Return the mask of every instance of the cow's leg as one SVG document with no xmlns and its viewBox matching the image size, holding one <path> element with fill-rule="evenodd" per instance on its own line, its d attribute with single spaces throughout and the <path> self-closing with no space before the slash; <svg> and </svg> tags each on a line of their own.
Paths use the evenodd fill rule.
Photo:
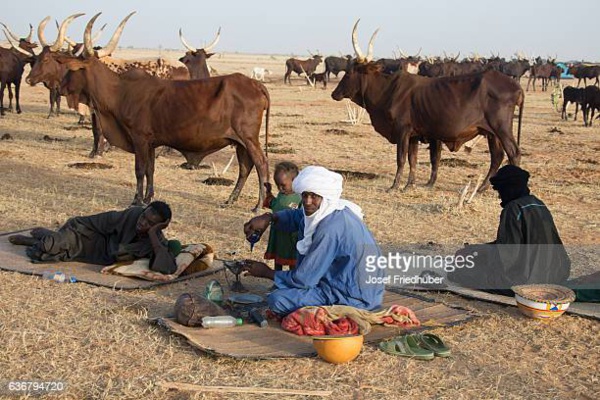
<svg viewBox="0 0 600 400">
<path fill-rule="evenodd" d="M 266 157 L 262 150 L 258 141 L 248 141 L 246 144 L 246 151 L 251 160 L 252 163 L 256 168 L 259 180 L 259 196 L 257 204 L 253 211 L 255 213 L 259 211 L 262 205 L 265 193 L 264 183 L 268 182 L 269 178 L 268 166 L 268 162 Z M 238 198 L 236 197 L 232 202 Z M 243 184 L 240 190 L 243 188 Z M 248 172 L 250 172 L 251 168 Z"/>
<path fill-rule="evenodd" d="M 56 88 L 55 91 L 55 96 L 56 112 L 56 116 L 58 116 L 60 115 L 60 111 L 61 97 L 60 92 L 58 88 Z"/>
<path fill-rule="evenodd" d="M 148 152 L 148 157 L 145 174 L 146 178 L 146 191 L 144 199 L 144 204 L 149 204 L 152 200 L 154 196 L 153 179 L 155 168 L 155 148 L 149 145 Z"/>
<path fill-rule="evenodd" d="M 100 128 L 97 123 L 96 115 L 93 113 L 91 113 L 91 121 L 93 137 L 93 147 L 92 151 L 88 155 L 89 158 L 94 158 L 97 156 L 102 156 L 104 149 L 105 143 L 105 139 Z"/>
<path fill-rule="evenodd" d="M 404 135 L 407 137 L 402 139 L 397 145 L 397 155 L 396 153 L 397 169 L 396 174 L 392 186 L 387 190 L 388 192 L 398 188 L 404 165 L 405 164 L 408 150 L 408 145 L 409 139 L 408 135 Z"/>
<path fill-rule="evenodd" d="M 528 81 L 526 89 L 526 91 L 529 91 L 530 84 L 532 81 L 533 79 L 533 89 L 535 92 L 535 79 L 533 75 L 530 75 Z"/>
<path fill-rule="evenodd" d="M 52 115 L 54 111 L 54 96 L 53 89 L 50 88 L 49 91 L 49 95 L 50 109 L 49 113 L 47 117 L 49 119 Z"/>
<path fill-rule="evenodd" d="M 146 170 L 148 161 L 148 144 L 144 145 L 137 143 L 134 144 L 135 160 L 136 191 L 135 196 L 133 200 L 132 205 L 143 205 L 143 200 L 144 178 L 146 174 Z"/>
<path fill-rule="evenodd" d="M 240 143 L 236 143 L 236 153 L 239 166 L 238 177 L 237 181 L 233 190 L 225 204 L 229 205 L 234 203 L 238 198 L 243 188 L 248 177 L 250 172 L 254 166 L 254 164 L 247 149 Z M 260 179 L 260 173 L 259 176 Z"/>
<path fill-rule="evenodd" d="M 430 157 L 431 171 L 430 178 L 426 185 L 428 187 L 433 187 L 437 179 L 437 174 L 441 157 L 442 141 L 431 141 L 429 147 Z"/>
<path fill-rule="evenodd" d="M 489 187 L 489 180 L 491 176 L 495 175 L 499 168 L 503 160 L 504 156 L 504 151 L 501 143 L 499 139 L 493 134 L 488 133 L 487 136 L 489 148 L 490 158 L 490 167 L 488 173 L 484 179 L 482 184 L 478 190 L 479 193 L 485 190 Z"/>
<path fill-rule="evenodd" d="M 588 122 L 588 110 L 589 112 L 588 106 L 585 102 L 582 106 L 582 111 L 584 122 L 584 126 L 587 127 Z"/>
<path fill-rule="evenodd" d="M 5 114 L 5 109 L 3 105 L 4 94 L 5 90 L 6 84 L 3 80 L 0 84 L 0 115 L 4 116 Z"/>
<path fill-rule="evenodd" d="M 415 176 L 417 161 L 419 141 L 418 137 L 411 137 L 409 141 L 408 152 L 409 169 L 409 173 L 407 183 L 403 190 L 407 190 L 415 186 Z"/>
<path fill-rule="evenodd" d="M 13 94 L 11 84 L 8 84 L 7 87 L 8 91 L 9 103 L 8 108 L 9 112 L 11 112 L 13 111 L 12 104 L 13 98 Z"/>
<path fill-rule="evenodd" d="M 563 102 L 561 115 L 561 119 L 565 120 L 569 120 L 568 119 L 566 111 L 567 104 L 568 102 L 566 98 L 562 100 L 564 101 Z"/>
<path fill-rule="evenodd" d="M 509 159 L 509 163 L 516 166 L 520 165 L 521 152 L 512 131 L 514 108 L 501 108 L 498 110 L 491 110 L 489 118 L 490 127 L 492 128 L 492 132 L 497 136 Z"/>
<path fill-rule="evenodd" d="M 579 103 L 577 102 L 575 102 L 576 106 L 575 114 L 574 119 L 574 121 L 577 121 L 577 115 L 579 107 Z M 566 117 L 565 119 L 567 119 Z"/>
<path fill-rule="evenodd" d="M 20 89 L 21 81 L 20 79 L 15 82 L 15 102 L 16 110 L 17 114 L 21 114 L 22 112 L 20 105 Z"/>
</svg>

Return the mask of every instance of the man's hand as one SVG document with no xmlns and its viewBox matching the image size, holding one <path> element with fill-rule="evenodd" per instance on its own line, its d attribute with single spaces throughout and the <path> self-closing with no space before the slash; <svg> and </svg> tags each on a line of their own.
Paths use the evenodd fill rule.
<svg viewBox="0 0 600 400">
<path fill-rule="evenodd" d="M 164 229 L 169 225 L 170 221 L 170 219 L 168 219 L 166 220 L 158 223 L 149 228 L 148 233 L 158 233 L 156 232 L 161 231 Z"/>
<path fill-rule="evenodd" d="M 261 262 L 250 260 L 244 260 L 242 269 L 248 272 L 248 274 L 255 277 L 259 277 L 274 280 L 274 271 L 265 264 Z"/>
<path fill-rule="evenodd" d="M 267 213 L 253 218 L 244 224 L 244 233 L 247 239 L 252 233 L 256 231 L 264 232 L 268 228 L 273 214 Z"/>
</svg>

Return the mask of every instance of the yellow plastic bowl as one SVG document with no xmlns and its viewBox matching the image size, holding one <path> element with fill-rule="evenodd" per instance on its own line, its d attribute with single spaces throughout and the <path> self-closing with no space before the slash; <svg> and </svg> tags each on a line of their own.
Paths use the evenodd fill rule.
<svg viewBox="0 0 600 400">
<path fill-rule="evenodd" d="M 313 338 L 313 345 L 320 357 L 329 363 L 340 364 L 354 360 L 360 353 L 365 338 L 361 335 L 350 335 L 348 336 L 319 336 Z"/>
</svg>

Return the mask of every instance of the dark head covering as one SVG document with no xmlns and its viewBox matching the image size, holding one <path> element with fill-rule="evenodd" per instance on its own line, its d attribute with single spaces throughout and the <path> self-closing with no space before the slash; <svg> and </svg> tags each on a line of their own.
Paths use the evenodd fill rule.
<svg viewBox="0 0 600 400">
<path fill-rule="evenodd" d="M 497 174 L 489 179 L 494 189 L 498 191 L 502 201 L 500 206 L 504 207 L 511 201 L 530 194 L 528 186 L 528 181 L 530 174 L 525 170 L 513 165 L 506 165 L 498 170 Z"/>
</svg>

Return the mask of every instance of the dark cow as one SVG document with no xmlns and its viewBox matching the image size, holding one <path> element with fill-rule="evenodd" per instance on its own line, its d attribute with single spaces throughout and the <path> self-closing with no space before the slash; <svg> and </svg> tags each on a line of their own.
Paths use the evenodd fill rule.
<svg viewBox="0 0 600 400">
<path fill-rule="evenodd" d="M 575 122 L 577 119 L 577 115 L 579 106 L 583 106 L 585 99 L 585 89 L 581 88 L 575 88 L 571 86 L 568 86 L 563 89 L 563 104 L 562 108 L 561 119 L 568 120 L 568 115 L 566 111 L 567 106 L 569 102 L 575 103 L 576 107 L 574 118 Z"/>
<path fill-rule="evenodd" d="M 528 60 L 519 58 L 519 59 L 506 62 L 500 65 L 500 72 L 504 73 L 504 74 L 509 76 L 519 82 L 521 78 L 530 68 L 530 64 Z"/>
<path fill-rule="evenodd" d="M 188 50 L 184 56 L 179 59 L 188 69 L 191 79 L 203 79 L 210 78 L 210 69 L 207 62 L 208 59 L 216 53 L 209 53 L 216 45 L 219 41 L 221 28 L 219 27 L 217 34 L 213 41 L 208 45 L 203 48 L 199 48 L 197 49 L 189 45 L 187 41 L 183 38 L 181 27 L 179 31 L 180 40 L 184 46 Z"/>
<path fill-rule="evenodd" d="M 5 115 L 5 110 L 3 101 L 5 89 L 8 89 L 9 99 L 9 105 L 8 110 L 12 112 L 12 107 L 13 93 L 10 85 L 14 85 L 15 91 L 16 112 L 20 114 L 22 111 L 20 105 L 20 86 L 25 65 L 33 63 L 35 58 L 33 50 L 38 45 L 31 42 L 33 28 L 30 24 L 30 33 L 28 37 L 24 38 L 18 38 L 4 23 L 0 23 L 5 27 L 4 33 L 11 46 L 11 49 L 0 48 L 0 115 Z"/>
<path fill-rule="evenodd" d="M 598 87 L 599 84 L 600 66 L 590 65 L 577 64 L 569 67 L 567 72 L 573 76 L 578 79 L 577 87 L 579 87 L 582 78 L 584 82 L 584 86 L 587 86 L 587 79 L 595 79 L 595 83 Z"/>
<path fill-rule="evenodd" d="M 343 71 L 345 72 L 348 66 L 352 59 L 352 55 L 347 55 L 343 57 L 330 56 L 325 58 L 324 62 L 325 64 L 325 71 L 328 82 L 330 79 L 330 74 L 334 74 L 337 79 L 339 73 Z"/>
<path fill-rule="evenodd" d="M 286 60 L 286 71 L 284 77 L 284 83 L 287 82 L 291 84 L 290 76 L 292 72 L 296 72 L 299 77 L 303 73 L 307 75 L 314 73 L 317 67 L 322 61 L 323 57 L 319 55 L 315 55 L 311 58 L 306 60 L 300 60 L 293 58 Z"/>
<path fill-rule="evenodd" d="M 95 105 L 94 111 L 99 124 L 110 143 L 124 150 L 135 154 L 135 170 L 137 185 L 134 204 L 150 202 L 154 195 L 154 173 L 155 147 L 168 146 L 181 152 L 189 159 L 201 160 L 206 156 L 230 145 L 235 145 L 239 166 L 238 180 L 227 202 L 232 204 L 238 197 L 254 165 L 258 173 L 259 197 L 256 210 L 262 205 L 264 194 L 264 184 L 269 179 L 267 159 L 259 144 L 259 134 L 264 112 L 266 111 L 266 138 L 268 138 L 268 127 L 270 108 L 269 93 L 264 85 L 241 74 L 235 74 L 201 80 L 177 81 L 159 79 L 135 70 L 119 75 L 112 71 L 95 57 L 80 59 L 66 57 L 59 59 L 71 71 L 84 70 L 87 86 L 86 90 Z M 85 39 L 86 47 L 91 47 L 90 34 L 93 25 L 99 13 L 87 23 Z M 146 181 L 146 189 L 144 194 L 144 177 Z"/>
<path fill-rule="evenodd" d="M 326 72 L 321 72 L 323 73 L 313 73 L 309 75 L 309 78 L 312 83 L 315 87 L 316 89 L 316 83 L 318 82 L 322 82 L 323 84 L 323 88 L 327 88 L 327 83 Z"/>
<path fill-rule="evenodd" d="M 594 113 L 597 109 L 600 113 L 600 89 L 596 86 L 590 85 L 585 88 L 584 101 L 582 107 L 584 118 L 584 126 L 592 126 L 592 121 L 594 117 Z M 591 117 L 588 116 L 591 109 Z"/>
<path fill-rule="evenodd" d="M 488 71 L 481 73 L 456 77 L 430 78 L 408 74 L 387 75 L 382 73 L 382 67 L 370 61 L 372 54 L 371 50 L 364 58 L 355 38 L 358 20 L 353 29 L 353 43 L 357 57 L 357 63 L 342 79 L 331 95 L 334 100 L 350 99 L 359 106 L 365 107 L 370 116 L 374 129 L 392 143 L 397 145 L 397 171 L 391 190 L 398 187 L 408 153 L 410 170 L 407 186 L 414 184 L 414 178 L 419 140 L 430 143 L 430 152 L 432 171 L 428 185 L 433 185 L 436 180 L 442 142 L 452 151 L 457 151 L 462 144 L 480 135 L 487 136 L 490 150 L 491 165 L 481 190 L 489 186 L 489 178 L 498 170 L 506 151 L 510 164 L 519 165 L 521 153 L 512 133 L 512 123 L 515 107 L 519 105 L 518 131 L 520 135 L 524 98 L 523 90 L 517 82 L 496 71 Z"/>
</svg>

